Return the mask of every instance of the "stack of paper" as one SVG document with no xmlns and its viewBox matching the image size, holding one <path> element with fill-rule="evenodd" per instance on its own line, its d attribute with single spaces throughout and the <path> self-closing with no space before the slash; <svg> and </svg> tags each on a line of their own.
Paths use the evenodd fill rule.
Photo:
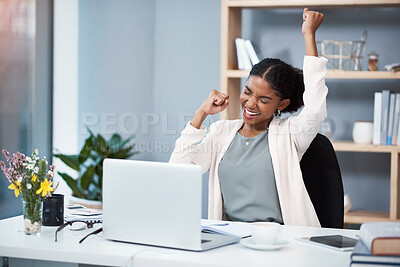
<svg viewBox="0 0 400 267">
<path fill-rule="evenodd" d="M 102 210 L 96 209 L 92 209 L 79 205 L 69 205 L 65 207 L 64 217 L 65 221 L 75 221 L 73 220 L 89 221 L 102 220 L 103 218 Z"/>
</svg>

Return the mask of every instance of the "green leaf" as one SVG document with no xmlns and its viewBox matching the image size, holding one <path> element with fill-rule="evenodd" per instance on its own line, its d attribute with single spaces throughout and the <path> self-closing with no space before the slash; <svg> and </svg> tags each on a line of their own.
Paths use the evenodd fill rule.
<svg viewBox="0 0 400 267">
<path fill-rule="evenodd" d="M 77 171 L 81 170 L 80 169 L 80 164 L 77 155 L 70 155 L 58 154 L 53 155 L 57 158 L 58 158 L 68 166 L 73 169 Z"/>
<path fill-rule="evenodd" d="M 72 177 L 65 173 L 60 173 L 59 171 L 58 173 L 64 180 L 71 189 L 72 190 L 74 195 L 80 198 L 85 198 L 85 194 L 83 190 L 78 186 L 77 180 L 73 179 Z"/>
<path fill-rule="evenodd" d="M 41 159 L 39 162 L 39 169 L 37 177 L 40 182 L 43 182 L 47 172 L 47 165 L 45 160 Z"/>
<path fill-rule="evenodd" d="M 119 144 L 115 151 L 117 151 L 123 149 L 125 145 L 129 143 L 134 137 L 134 135 L 130 137 L 125 140 Z"/>
<path fill-rule="evenodd" d="M 86 139 L 85 144 L 81 150 L 78 159 L 79 163 L 81 164 L 87 160 L 91 153 L 91 150 L 93 146 L 92 137 L 90 137 Z"/>
<path fill-rule="evenodd" d="M 133 135 L 129 137 L 121 143 L 122 148 L 124 146 L 129 142 L 136 136 Z"/>
<path fill-rule="evenodd" d="M 115 133 L 115 135 L 114 133 L 108 142 L 110 145 L 115 145 L 119 144 L 122 140 L 121 136 L 119 134 Z"/>
<path fill-rule="evenodd" d="M 95 167 L 93 166 L 89 166 L 85 172 L 82 176 L 80 181 L 82 189 L 87 190 L 89 186 L 89 184 L 93 182 L 93 177 L 95 173 Z"/>
<path fill-rule="evenodd" d="M 94 134 L 93 133 L 88 126 L 86 127 L 91 137 L 94 137 Z"/>
<path fill-rule="evenodd" d="M 114 158 L 125 159 L 129 157 L 130 156 L 130 152 L 133 148 L 134 146 L 134 144 L 126 148 L 121 150 L 116 153 L 110 155 L 110 158 Z"/>
<path fill-rule="evenodd" d="M 96 142 L 94 144 L 95 151 L 99 153 L 101 155 L 107 155 L 108 148 L 106 140 L 99 134 L 98 133 L 96 140 Z"/>
</svg>

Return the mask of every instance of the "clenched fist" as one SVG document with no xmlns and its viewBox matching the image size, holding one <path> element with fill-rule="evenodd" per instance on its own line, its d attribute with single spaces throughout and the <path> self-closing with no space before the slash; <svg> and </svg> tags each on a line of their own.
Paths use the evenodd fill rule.
<svg viewBox="0 0 400 267">
<path fill-rule="evenodd" d="M 303 12 L 303 16 L 302 33 L 305 35 L 309 34 L 314 35 L 319 26 L 321 25 L 324 19 L 324 15 L 322 13 L 315 11 L 311 11 L 307 8 L 304 8 Z"/>
<path fill-rule="evenodd" d="M 209 96 L 207 98 L 203 103 L 200 108 L 205 114 L 210 115 L 216 114 L 222 111 L 227 107 L 229 103 L 228 101 L 229 95 L 225 94 L 214 89 L 213 89 Z"/>
</svg>

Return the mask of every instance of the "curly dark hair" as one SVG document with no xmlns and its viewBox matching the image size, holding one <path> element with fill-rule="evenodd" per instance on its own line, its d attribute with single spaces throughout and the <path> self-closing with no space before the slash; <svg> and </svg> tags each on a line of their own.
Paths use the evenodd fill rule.
<svg viewBox="0 0 400 267">
<path fill-rule="evenodd" d="M 260 77 L 266 81 L 270 86 L 273 90 L 277 91 L 277 95 L 283 99 L 290 99 L 290 104 L 281 112 L 294 112 L 298 110 L 303 104 L 303 95 L 305 88 L 303 80 L 303 75 L 302 70 L 296 68 L 284 62 L 279 59 L 270 58 L 266 58 L 259 62 L 258 64 L 254 65 L 250 72 L 249 78 L 252 76 L 256 76 Z"/>
</svg>

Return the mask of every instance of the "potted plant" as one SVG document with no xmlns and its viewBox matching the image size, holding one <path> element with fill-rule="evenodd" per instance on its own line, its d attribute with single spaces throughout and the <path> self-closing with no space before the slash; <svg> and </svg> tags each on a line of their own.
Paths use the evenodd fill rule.
<svg viewBox="0 0 400 267">
<path fill-rule="evenodd" d="M 66 173 L 58 172 L 58 173 L 72 190 L 72 202 L 83 204 L 88 207 L 101 208 L 102 192 L 102 184 L 103 162 L 104 158 L 111 158 L 126 159 L 138 153 L 133 151 L 135 144 L 128 144 L 134 136 L 132 136 L 125 140 L 122 139 L 120 135 L 115 132 L 107 142 L 101 134 L 95 135 L 88 129 L 90 134 L 81 150 L 79 154 L 75 155 L 55 154 L 54 156 L 59 159 L 69 167 L 77 172 L 77 176 L 75 179 Z M 83 202 L 78 199 L 87 200 Z"/>
</svg>

